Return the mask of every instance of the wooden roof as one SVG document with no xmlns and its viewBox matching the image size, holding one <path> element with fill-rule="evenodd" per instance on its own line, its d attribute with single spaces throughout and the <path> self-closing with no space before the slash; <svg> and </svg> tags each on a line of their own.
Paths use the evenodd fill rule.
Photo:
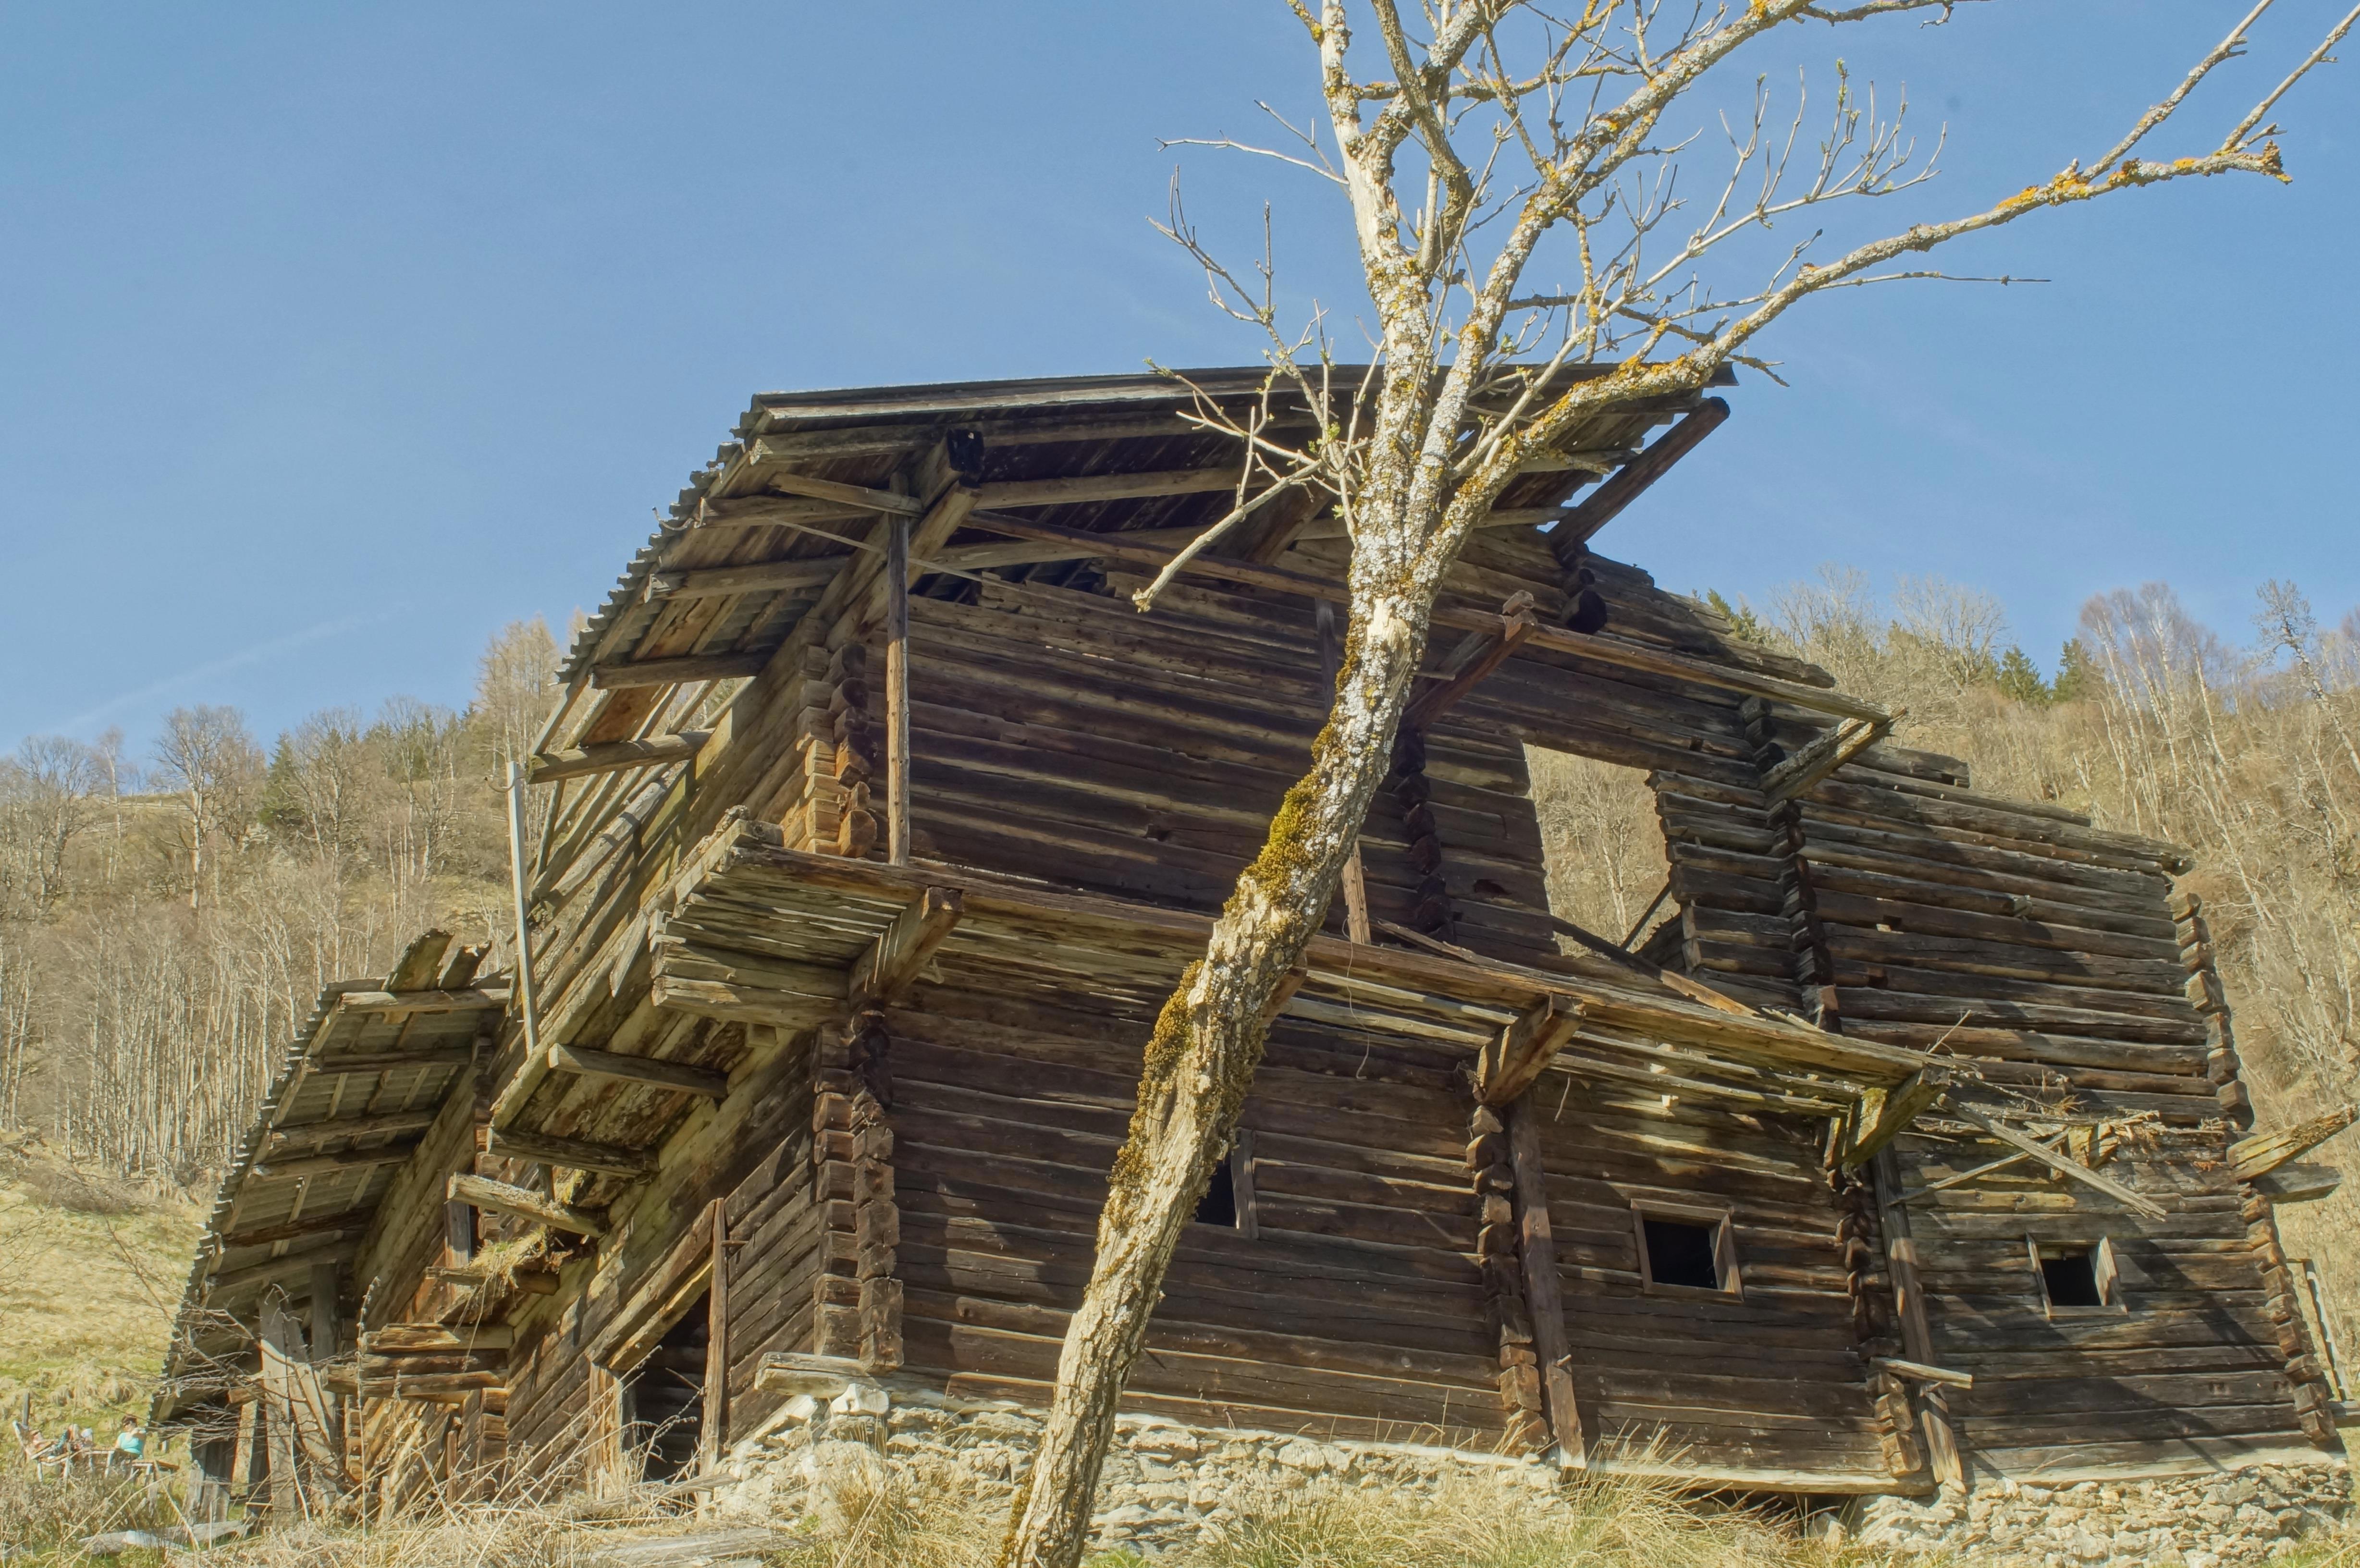
<svg viewBox="0 0 2360 1568">
<path fill-rule="evenodd" d="M 167 1360 L 168 1407 L 201 1392 L 214 1364 L 242 1353 L 265 1291 L 276 1285 L 300 1298 L 312 1266 L 348 1259 L 401 1168 L 455 1087 L 473 1083 L 470 1067 L 497 1029 L 510 996 L 504 975 L 477 980 L 482 948 L 453 948 L 449 934 L 431 931 L 413 942 L 387 977 L 334 983 L 322 992 L 220 1184 L 181 1301 Z"/>
<path fill-rule="evenodd" d="M 1173 546 L 1224 514 L 1234 497 L 1236 441 L 1185 418 L 1199 393 L 1224 404 L 1254 397 L 1268 372 L 1257 366 L 1150 374 L 759 395 L 710 465 L 698 473 L 575 640 L 560 672 L 564 682 L 677 684 L 753 673 L 816 599 L 877 508 L 845 492 L 880 489 L 897 467 L 957 432 L 977 508 L 1094 534 L 1133 533 Z M 1590 420 L 1502 494 L 1496 514 L 1502 522 L 1546 520 L 1579 486 L 1633 463 L 1649 430 L 1698 407 L 1701 396 L 1630 401 Z M 1076 550 L 970 526 L 954 532 L 932 559 L 955 571 L 1070 560 Z M 1567 383 L 1604 374 L 1605 366 L 1565 366 L 1556 379 Z M 1357 385 L 1360 367 L 1339 367 L 1338 385 Z"/>
</svg>

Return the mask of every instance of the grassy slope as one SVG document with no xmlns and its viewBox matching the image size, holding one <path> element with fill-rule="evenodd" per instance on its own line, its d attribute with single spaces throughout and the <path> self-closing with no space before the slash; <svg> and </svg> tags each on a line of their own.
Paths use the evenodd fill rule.
<svg viewBox="0 0 2360 1568">
<path fill-rule="evenodd" d="M 0 1399 L 14 1418 L 31 1391 L 35 1422 L 49 1431 L 68 1420 L 104 1432 L 125 1412 L 145 1412 L 202 1223 L 202 1210 L 192 1203 L 152 1200 L 104 1184 L 39 1155 L 0 1155 Z"/>
</svg>

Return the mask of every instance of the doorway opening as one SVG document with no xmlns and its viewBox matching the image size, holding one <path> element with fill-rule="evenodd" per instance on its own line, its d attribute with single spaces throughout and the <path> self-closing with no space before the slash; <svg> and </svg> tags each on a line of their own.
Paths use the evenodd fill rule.
<svg viewBox="0 0 2360 1568">
<path fill-rule="evenodd" d="M 643 1482 L 666 1483 L 693 1475 L 701 1447 L 707 1358 L 709 1317 L 706 1296 L 701 1294 L 643 1360 L 623 1378 L 621 1391 L 624 1447 Z"/>
</svg>

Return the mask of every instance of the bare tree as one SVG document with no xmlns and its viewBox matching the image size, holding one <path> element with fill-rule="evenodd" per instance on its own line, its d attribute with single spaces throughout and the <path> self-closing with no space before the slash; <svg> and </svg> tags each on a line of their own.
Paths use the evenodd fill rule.
<svg viewBox="0 0 2360 1568">
<path fill-rule="evenodd" d="M 1268 1004 L 1322 920 L 1388 758 L 1441 582 L 1474 527 L 1524 461 L 1625 399 L 1691 394 L 1732 361 L 1755 365 L 1754 341 L 1807 295 L 1890 279 L 1940 276 L 1902 260 L 2038 212 L 2178 180 L 2238 172 L 2286 179 L 2267 115 L 2360 15 L 2351 15 L 2207 150 L 2161 162 L 2134 156 L 2212 71 L 2242 53 L 2264 0 L 2113 147 L 1972 214 L 1905 228 L 1816 261 L 1811 237 L 1768 259 L 1747 285 L 1715 289 L 1698 271 L 1710 254 L 1736 255 L 1782 220 L 1840 201 L 1885 199 L 1930 173 L 1898 129 L 1840 82 L 1829 131 L 1794 165 L 1802 121 L 1774 130 L 1765 97 L 1731 136 L 1730 172 L 1709 208 L 1690 208 L 1673 178 L 1687 144 L 1666 122 L 1752 40 L 1808 22 L 1844 25 L 1918 11 L 1947 16 L 1950 0 L 1755 0 L 1741 9 L 1686 11 L 1670 26 L 1649 5 L 1595 0 L 1568 17 L 1512 0 L 1432 0 L 1407 16 L 1395 0 L 1288 0 L 1317 53 L 1325 121 L 1269 153 L 1329 180 L 1349 203 L 1378 354 L 1358 386 L 1341 387 L 1318 321 L 1298 333 L 1279 321 L 1268 256 L 1251 284 L 1220 263 L 1175 209 L 1170 233 L 1205 266 L 1217 302 L 1267 337 L 1271 387 L 1311 406 L 1321 438 L 1290 448 L 1257 413 L 1236 419 L 1203 399 L 1200 419 L 1244 442 L 1248 467 L 1234 510 L 1190 547 L 1199 550 L 1273 494 L 1317 488 L 1333 496 L 1351 539 L 1349 625 L 1328 723 L 1208 940 L 1163 1011 L 1146 1051 L 1134 1119 L 1111 1172 L 1091 1279 L 1069 1326 L 1042 1447 L 1016 1501 L 1002 1562 L 1019 1568 L 1071 1568 L 1078 1560 L 1115 1409 L 1180 1234 L 1234 1127 L 1262 1044 Z M 1609 368 L 1586 379 L 1552 376 L 1574 363 Z M 1355 49 L 1355 17 L 1372 21 L 1375 44 Z M 1151 608 L 1169 572 L 1136 599 Z"/>
<path fill-rule="evenodd" d="M 224 706 L 201 705 L 175 710 L 166 717 L 163 734 L 157 742 L 155 767 L 158 780 L 179 796 L 185 811 L 191 868 L 191 909 L 202 909 L 206 844 L 232 824 L 244 826 L 244 799 L 262 770 L 262 758 L 237 709 Z"/>
<path fill-rule="evenodd" d="M 527 760 L 531 744 L 552 703 L 552 682 L 558 666 L 558 649 L 544 621 L 539 616 L 509 624 L 489 642 L 480 662 L 475 695 L 470 716 L 481 725 L 491 750 L 491 776 L 503 778 L 508 762 Z"/>
<path fill-rule="evenodd" d="M 0 871 L 0 877 L 21 874 L 36 912 L 46 913 L 66 894 L 66 859 L 72 843 L 97 818 L 99 792 L 107 787 L 110 774 L 103 755 L 92 746 L 60 735 L 26 738 L 14 758 L 0 759 L 0 817 L 5 819 L 5 849 L 11 865 Z"/>
</svg>

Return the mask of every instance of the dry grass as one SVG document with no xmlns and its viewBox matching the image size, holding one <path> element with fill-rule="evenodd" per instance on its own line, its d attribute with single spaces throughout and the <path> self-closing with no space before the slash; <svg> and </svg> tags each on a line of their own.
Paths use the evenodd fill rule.
<svg viewBox="0 0 2360 1568">
<path fill-rule="evenodd" d="M 60 1422 L 108 1427 L 122 1413 L 143 1411 L 158 1368 L 201 1224 L 198 1208 L 179 1199 L 153 1199 L 61 1161 L 19 1152 L 0 1168 L 0 1400 L 13 1418 L 29 1392 L 36 1423 L 53 1429 Z"/>
</svg>

